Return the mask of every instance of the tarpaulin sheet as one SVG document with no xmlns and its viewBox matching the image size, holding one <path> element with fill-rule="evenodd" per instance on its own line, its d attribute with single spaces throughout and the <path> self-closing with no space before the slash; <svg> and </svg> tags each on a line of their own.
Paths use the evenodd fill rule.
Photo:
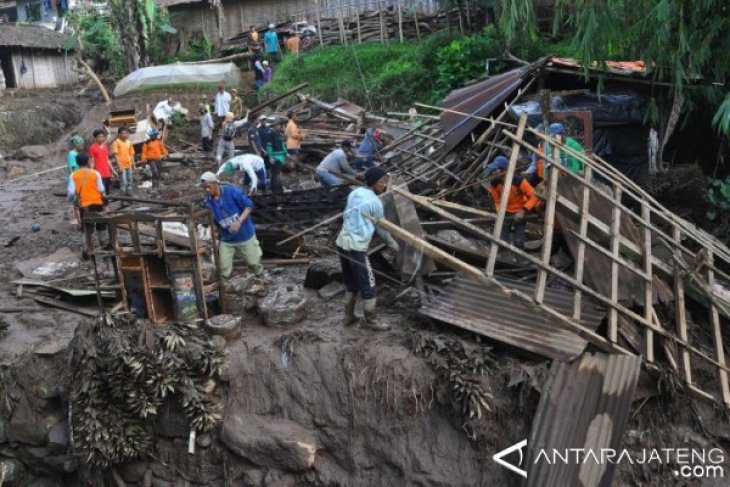
<svg viewBox="0 0 730 487">
<path fill-rule="evenodd" d="M 113 92 L 114 96 L 121 96 L 130 92 L 143 89 L 164 88 L 170 88 L 176 86 L 198 86 L 213 85 L 224 82 L 228 88 L 238 88 L 242 77 L 239 68 L 233 63 L 189 64 L 174 64 L 142 68 L 131 73 L 118 82 Z"/>
</svg>

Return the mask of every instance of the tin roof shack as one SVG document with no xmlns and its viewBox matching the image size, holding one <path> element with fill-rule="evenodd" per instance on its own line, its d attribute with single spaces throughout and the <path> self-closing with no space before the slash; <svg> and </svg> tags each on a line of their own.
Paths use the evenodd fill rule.
<svg viewBox="0 0 730 487">
<path fill-rule="evenodd" d="M 110 244 L 107 248 L 93 248 L 93 233 L 85 227 L 85 238 L 96 262 L 95 271 L 99 290 L 116 290 L 125 309 L 155 324 L 206 319 L 214 314 L 209 309 L 206 298 L 210 296 L 224 307 L 219 276 L 215 237 L 211 237 L 201 224 L 211 224 L 208 210 L 189 205 L 133 198 L 111 197 L 134 205 L 100 214 L 87 214 L 85 223 L 107 224 L 109 232 Z M 112 268 L 115 278 L 109 280 L 103 270 Z"/>
<path fill-rule="evenodd" d="M 22 88 L 26 89 L 57 88 L 74 84 L 78 81 L 78 73 L 73 69 L 75 61 L 66 48 L 69 36 L 40 27 L 31 25 L 27 26 L 21 26 L 10 24 L 0 24 L 0 63 L 3 79 L 0 88 Z"/>
</svg>

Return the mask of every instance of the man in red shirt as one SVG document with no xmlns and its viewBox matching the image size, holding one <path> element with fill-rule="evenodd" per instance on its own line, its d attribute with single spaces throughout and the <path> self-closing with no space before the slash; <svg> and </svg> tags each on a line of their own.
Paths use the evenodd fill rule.
<svg viewBox="0 0 730 487">
<path fill-rule="evenodd" d="M 101 175 L 106 195 L 110 194 L 113 170 L 109 161 L 109 152 L 108 147 L 105 142 L 106 140 L 106 135 L 105 131 L 101 129 L 98 129 L 93 132 L 94 141 L 88 149 L 88 153 L 91 158 L 92 167 Z"/>
</svg>

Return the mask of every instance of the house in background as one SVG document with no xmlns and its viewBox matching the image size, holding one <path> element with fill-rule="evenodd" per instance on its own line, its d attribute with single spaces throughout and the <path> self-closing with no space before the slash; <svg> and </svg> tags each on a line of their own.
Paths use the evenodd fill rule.
<svg viewBox="0 0 730 487">
<path fill-rule="evenodd" d="M 25 89 L 56 88 L 72 85 L 78 81 L 78 73 L 74 70 L 75 60 L 72 51 L 67 51 L 69 36 L 35 25 L 0 24 L 0 64 L 5 84 L 0 84 L 0 88 L 21 88 Z"/>
</svg>

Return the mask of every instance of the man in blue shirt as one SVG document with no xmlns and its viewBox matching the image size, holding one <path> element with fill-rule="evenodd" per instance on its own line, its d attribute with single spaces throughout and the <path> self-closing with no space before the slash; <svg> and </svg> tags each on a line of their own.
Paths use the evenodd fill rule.
<svg viewBox="0 0 730 487">
<path fill-rule="evenodd" d="M 262 277 L 263 273 L 262 256 L 263 254 L 256 236 L 253 222 L 250 215 L 253 209 L 253 203 L 240 188 L 234 186 L 221 184 L 216 174 L 209 171 L 201 175 L 201 185 L 206 193 L 203 204 L 211 210 L 212 218 L 219 232 L 219 262 L 221 277 L 227 278 L 232 274 L 233 260 L 236 252 L 240 252 L 252 273 L 257 277 Z"/>
<path fill-rule="evenodd" d="M 280 49 L 278 35 L 275 31 L 275 25 L 270 23 L 269 29 L 264 35 L 264 42 L 269 62 L 271 63 L 280 61 Z"/>
<path fill-rule="evenodd" d="M 366 328 L 379 331 L 387 330 L 391 327 L 387 323 L 378 322 L 376 313 L 375 278 L 367 254 L 368 247 L 375 231 L 391 250 L 398 253 L 398 244 L 388 232 L 376 226 L 370 218 L 384 218 L 383 204 L 377 195 L 383 193 L 387 186 L 387 176 L 383 169 L 376 167 L 368 170 L 365 174 L 366 187 L 359 187 L 349 194 L 343 218 L 343 226 L 336 240 L 337 251 L 340 259 L 346 291 L 345 298 L 345 326 L 351 326 L 357 322 L 354 313 L 358 292 L 362 298 Z"/>
</svg>

